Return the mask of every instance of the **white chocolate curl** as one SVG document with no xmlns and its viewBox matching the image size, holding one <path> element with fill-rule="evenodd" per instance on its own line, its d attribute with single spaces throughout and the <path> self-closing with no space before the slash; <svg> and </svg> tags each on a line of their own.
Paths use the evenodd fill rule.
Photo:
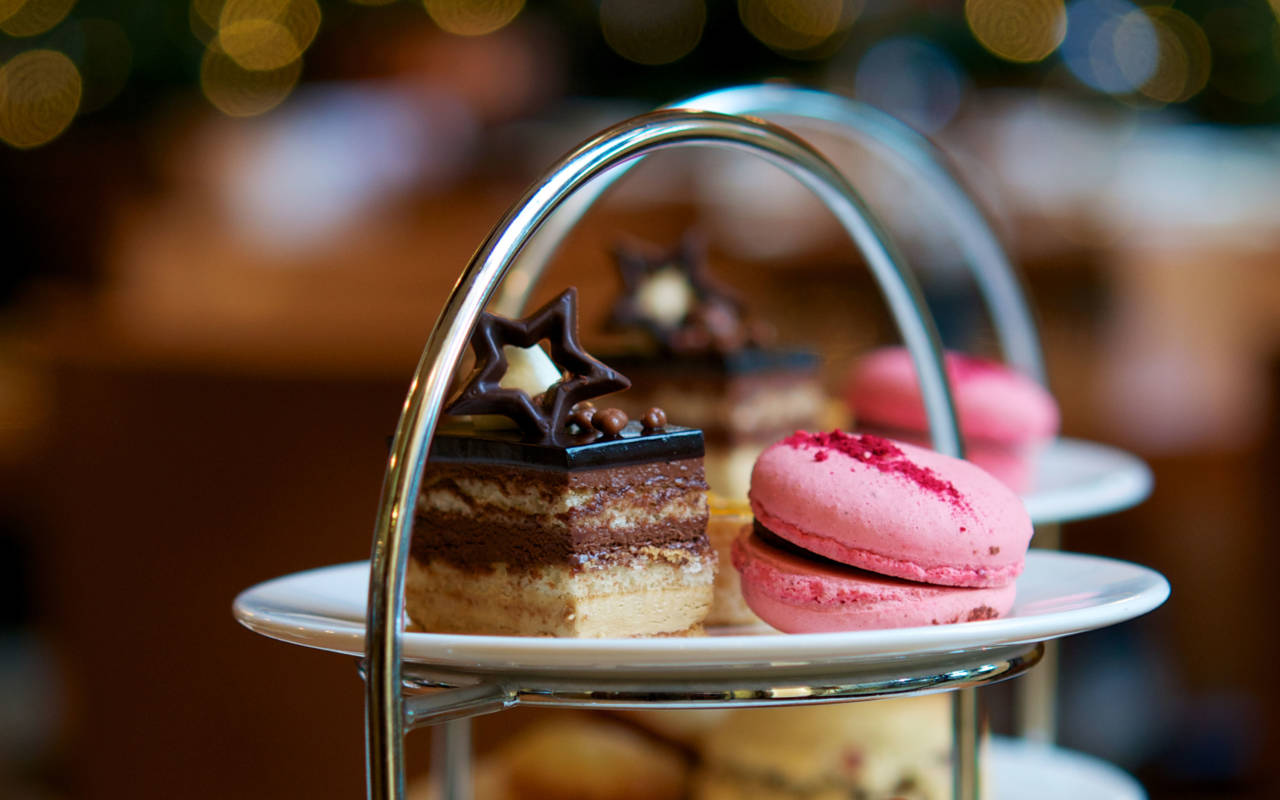
<svg viewBox="0 0 1280 800">
<path fill-rule="evenodd" d="M 563 374 L 539 344 L 524 349 L 506 344 L 502 349 L 509 365 L 499 384 L 502 388 L 521 389 L 528 393 L 531 397 L 535 397 L 562 379 Z"/>
<path fill-rule="evenodd" d="M 563 378 L 562 372 L 539 344 L 524 349 L 506 344 L 502 349 L 509 365 L 499 384 L 502 388 L 523 390 L 532 398 L 542 393 Z M 513 421 L 504 416 L 496 415 L 473 415 L 471 419 L 476 429 L 485 430 L 507 429 L 517 427 Z"/>
</svg>

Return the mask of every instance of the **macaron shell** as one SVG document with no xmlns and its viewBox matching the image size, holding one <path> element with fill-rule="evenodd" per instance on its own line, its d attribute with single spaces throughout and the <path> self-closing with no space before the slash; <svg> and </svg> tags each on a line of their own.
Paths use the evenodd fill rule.
<svg viewBox="0 0 1280 800">
<path fill-rule="evenodd" d="M 984 440 L 965 439 L 965 460 L 979 467 L 1019 494 L 1026 494 L 1035 487 L 1036 459 L 1048 444 L 1048 440 L 1039 440 L 1031 442 L 1001 443 Z M 858 425 L 859 432 L 869 433 L 928 449 L 931 442 L 928 433 L 883 428 L 873 425 Z"/>
<path fill-rule="evenodd" d="M 1017 590 L 1013 584 L 992 588 L 953 588 L 906 582 L 815 559 L 806 558 L 781 550 L 753 534 L 738 538 L 734 545 L 733 562 L 740 574 L 744 598 L 755 613 L 769 625 L 788 634 L 896 628 L 985 620 L 1001 617 L 1011 610 Z"/>
<path fill-rule="evenodd" d="M 1033 380 L 999 363 L 948 351 L 943 359 L 952 388 L 962 437 L 1008 443 L 1051 438 L 1058 432 L 1060 420 L 1057 404 L 1047 390 Z M 927 430 L 928 422 L 910 354 L 904 347 L 892 347 L 873 351 L 854 364 L 845 398 L 859 421 L 910 430 Z"/>
<path fill-rule="evenodd" d="M 835 449 L 806 443 L 813 435 L 799 433 L 768 448 L 755 463 L 749 500 L 757 521 L 773 533 L 806 550 L 852 566 L 913 581 L 963 587 L 1008 585 L 1021 571 L 1033 528 L 1020 499 L 1006 486 L 973 464 L 899 442 L 881 441 L 897 447 L 903 458 L 953 488 L 954 495 L 943 495 L 903 474 Z M 859 441 L 873 437 L 839 434 Z"/>
</svg>

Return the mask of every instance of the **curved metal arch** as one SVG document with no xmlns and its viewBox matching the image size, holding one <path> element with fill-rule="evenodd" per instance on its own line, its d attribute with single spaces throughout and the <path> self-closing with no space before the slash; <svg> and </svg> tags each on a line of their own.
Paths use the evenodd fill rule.
<svg viewBox="0 0 1280 800">
<path fill-rule="evenodd" d="M 963 456 L 955 412 L 942 366 L 939 340 L 917 285 L 858 195 L 836 169 L 805 142 L 776 126 L 740 117 L 686 110 L 661 110 L 623 122 L 585 142 L 561 160 L 510 209 L 487 236 L 460 277 L 430 335 L 414 374 L 395 433 L 380 498 L 372 553 L 366 635 L 366 718 L 369 797 L 377 798 L 403 797 L 405 712 L 401 681 L 401 622 L 404 609 L 403 593 L 415 498 L 448 387 L 478 317 L 528 241 L 556 208 L 593 181 L 606 181 L 627 162 L 659 149 L 694 145 L 727 147 L 750 152 L 779 166 L 809 188 L 829 207 L 866 258 L 910 351 L 919 376 L 935 449 L 954 456 Z"/>
<path fill-rule="evenodd" d="M 1044 385 L 1047 375 L 1037 328 L 1021 279 L 987 220 L 950 167 L 946 156 L 927 138 L 894 117 L 867 104 L 827 92 L 781 84 L 759 84 L 716 90 L 670 104 L 667 108 L 689 108 L 728 114 L 778 116 L 819 124 L 824 131 L 864 145 L 913 178 L 932 195 L 943 221 L 949 226 L 987 306 L 1002 353 L 1011 366 Z M 548 221 L 517 264 L 519 280 L 508 281 L 496 303 L 503 313 L 517 313 L 525 304 L 528 292 L 562 240 L 591 205 L 625 170 L 620 170 L 577 196 Z"/>
</svg>

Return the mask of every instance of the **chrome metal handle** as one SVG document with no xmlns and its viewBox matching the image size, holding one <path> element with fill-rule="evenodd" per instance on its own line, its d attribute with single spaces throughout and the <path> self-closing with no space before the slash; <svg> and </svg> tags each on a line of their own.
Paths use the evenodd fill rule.
<svg viewBox="0 0 1280 800">
<path fill-rule="evenodd" d="M 762 84 L 726 88 L 685 99 L 667 106 L 741 115 L 761 115 L 803 120 L 820 125 L 823 131 L 864 145 L 912 178 L 932 195 L 944 223 L 948 225 L 985 300 L 1003 355 L 1011 366 L 1044 385 L 1046 374 L 1038 332 L 1020 277 L 988 222 L 949 165 L 948 159 L 930 140 L 896 118 L 869 105 L 827 92 L 780 84 Z M 547 223 L 520 259 L 497 302 L 504 314 L 518 312 L 524 305 L 528 292 L 564 237 L 611 182 L 602 180 L 578 195 Z M 622 169 L 610 175 L 611 180 L 621 177 Z"/>
<path fill-rule="evenodd" d="M 642 115 L 606 130 L 573 150 L 545 175 L 504 215 L 480 246 L 459 279 L 431 333 L 412 380 L 394 436 L 381 495 L 372 552 L 366 640 L 366 706 L 369 797 L 382 800 L 404 796 L 405 703 L 401 685 L 401 630 L 404 584 L 415 499 L 446 392 L 478 316 L 512 266 L 513 261 L 552 212 L 588 183 L 605 179 L 628 162 L 659 149 L 694 145 L 726 147 L 752 153 L 782 168 L 815 193 L 827 205 L 861 251 L 883 293 L 918 372 L 935 449 L 954 456 L 962 455 L 954 408 L 942 366 L 939 339 L 916 283 L 861 200 L 839 171 L 802 140 L 776 126 L 744 118 L 687 110 L 664 110 Z"/>
</svg>

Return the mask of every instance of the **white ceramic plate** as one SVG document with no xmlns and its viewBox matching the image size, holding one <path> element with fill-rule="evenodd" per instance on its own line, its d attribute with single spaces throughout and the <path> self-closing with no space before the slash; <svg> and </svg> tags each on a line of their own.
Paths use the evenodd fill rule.
<svg viewBox="0 0 1280 800">
<path fill-rule="evenodd" d="M 1137 617 L 1159 606 L 1169 594 L 1169 583 L 1157 572 L 1131 563 L 1087 555 L 1033 550 L 1028 554 L 1026 570 L 1018 580 L 1018 595 L 1012 614 L 999 620 L 886 630 L 787 635 L 764 629 L 746 634 L 712 629 L 708 637 L 629 639 L 575 639 L 416 633 L 403 634 L 404 659 L 449 670 L 522 672 L 571 670 L 577 673 L 661 672 L 708 668 L 756 668 L 843 665 L 1039 641 L 1102 627 Z M 316 569 L 268 581 L 243 592 L 235 601 L 234 612 L 240 623 L 261 634 L 295 644 L 353 655 L 363 655 L 368 569 L 365 561 Z"/>
<path fill-rule="evenodd" d="M 1065 438 L 1055 440 L 1041 452 L 1037 460 L 1034 489 L 1022 496 L 1025 506 L 1035 524 L 1062 522 L 1105 515 L 1136 505 L 1150 494 L 1153 481 L 1149 468 L 1137 457 L 1115 448 L 1091 442 Z"/>
<path fill-rule="evenodd" d="M 1039 800 L 1146 800 L 1147 796 L 1140 783 L 1125 771 L 1095 757 L 1056 747 L 1003 737 L 993 737 L 989 743 L 986 776 L 993 790 L 990 796 L 995 800 L 1023 800 L 1030 797 Z"/>
</svg>

